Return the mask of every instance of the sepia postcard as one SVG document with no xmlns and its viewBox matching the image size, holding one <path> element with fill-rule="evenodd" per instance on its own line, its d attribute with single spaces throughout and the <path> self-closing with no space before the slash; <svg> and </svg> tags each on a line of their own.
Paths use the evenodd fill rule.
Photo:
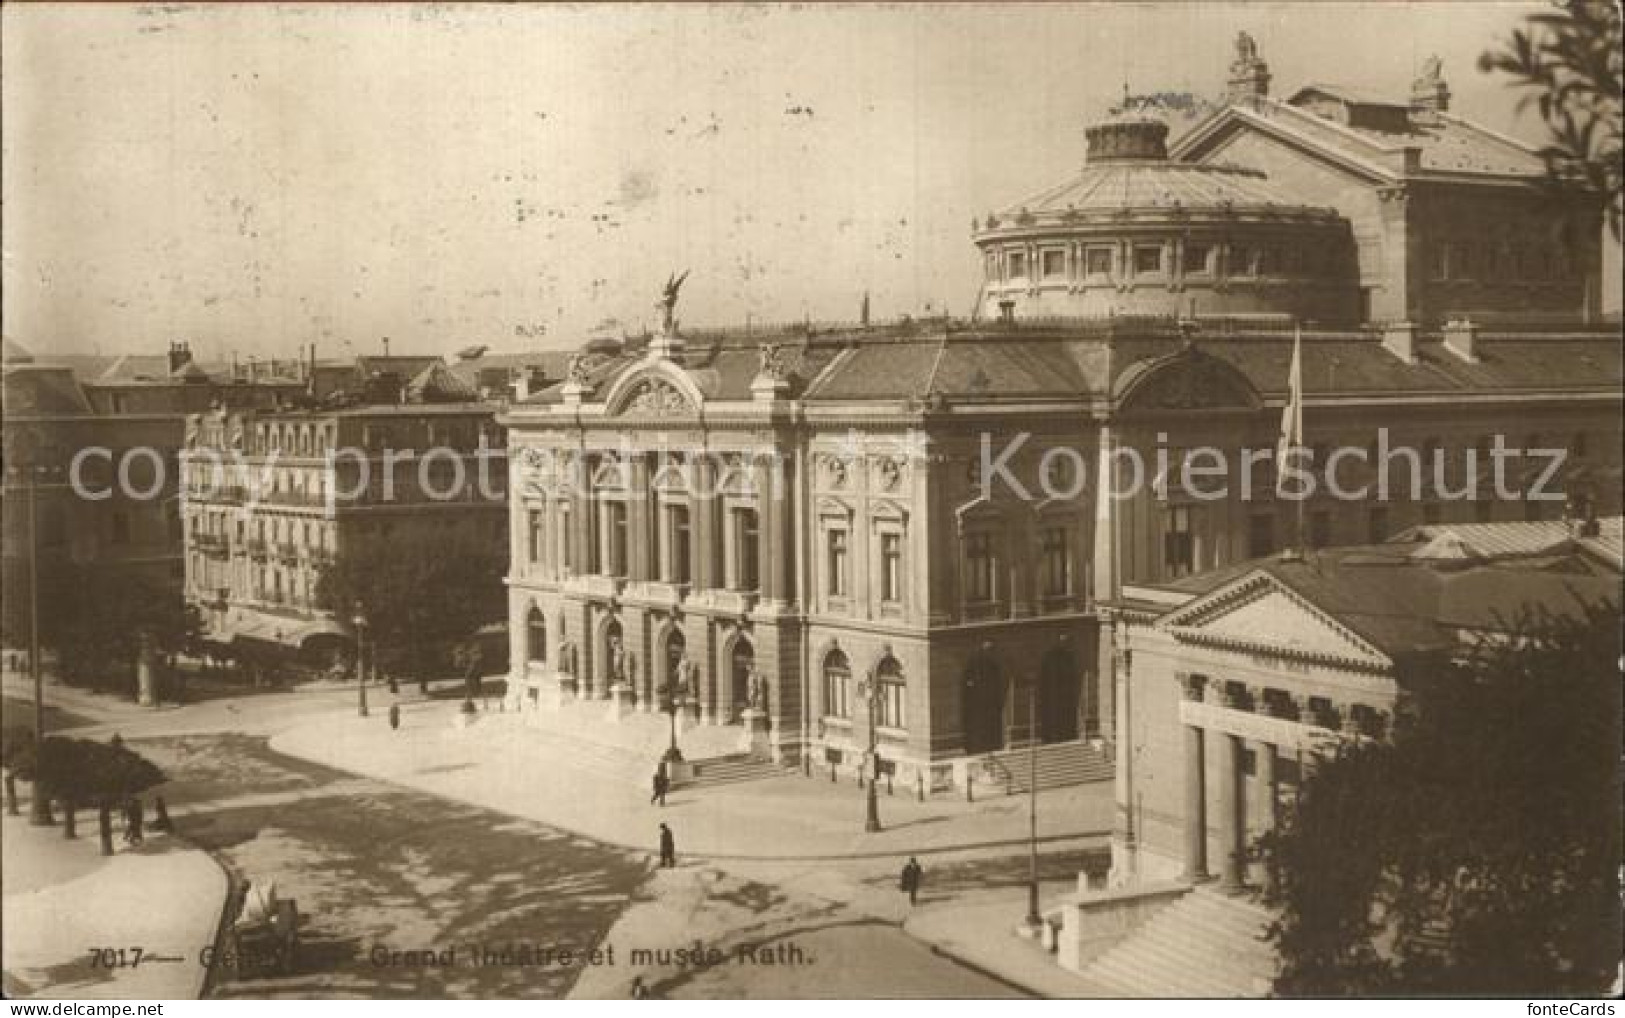
<svg viewBox="0 0 1625 1018">
<path fill-rule="evenodd" d="M 1622 975 L 1622 643 L 1621 8 L 1608 0 L 988 3 L 7 3 L 0 10 L 3 123 L 3 986 L 9 1015 L 185 1015 L 291 998 L 354 1008 L 545 999 L 1089 999 L 1130 1014 L 1162 1001 L 1434 1000 L 1535 1016 L 1613 1015 Z"/>
</svg>

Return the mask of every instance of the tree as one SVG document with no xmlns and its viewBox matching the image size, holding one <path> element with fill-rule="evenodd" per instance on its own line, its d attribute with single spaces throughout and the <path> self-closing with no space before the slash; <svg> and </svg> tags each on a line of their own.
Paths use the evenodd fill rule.
<svg viewBox="0 0 1625 1018">
<path fill-rule="evenodd" d="M 6 813 L 15 816 L 19 813 L 16 785 L 16 779 L 33 781 L 35 772 L 35 733 L 31 727 L 22 725 L 5 726 L 0 733 L 0 763 L 4 772 L 4 791 Z"/>
<path fill-rule="evenodd" d="M 117 569 L 93 573 L 84 567 L 65 566 L 41 577 L 40 608 L 42 643 L 55 651 L 63 678 L 70 682 L 134 695 L 134 668 L 144 635 L 152 651 L 161 656 L 179 652 L 194 644 L 201 630 L 201 620 L 195 608 L 185 604 L 179 592 L 163 587 L 139 572 Z"/>
<path fill-rule="evenodd" d="M 58 737 L 48 737 L 42 745 L 41 770 L 51 791 L 64 804 L 64 837 L 75 838 L 74 817 L 78 805 L 95 805 L 98 810 L 98 827 L 102 855 L 113 854 L 111 813 L 115 805 L 165 781 L 165 776 L 157 766 L 124 745 Z"/>
<path fill-rule="evenodd" d="M 1620 641 L 1617 608 L 1602 605 L 1577 622 L 1527 616 L 1508 628 L 1511 638 L 1484 641 L 1468 658 L 1406 669 L 1391 739 L 1346 745 L 1304 780 L 1300 801 L 1257 847 L 1276 874 L 1280 917 L 1269 933 L 1283 961 L 1275 990 L 1282 995 L 1595 995 L 1610 985 L 1618 963 L 1620 826 Z"/>
<path fill-rule="evenodd" d="M 323 572 L 318 584 L 318 597 L 346 622 L 358 610 L 367 623 L 368 653 L 376 652 L 379 668 L 392 675 L 423 679 L 457 665 L 453 653 L 483 625 L 503 616 L 505 595 L 502 579 L 506 563 L 502 550 L 487 543 L 460 536 L 432 542 L 363 540 L 343 550 Z"/>
<path fill-rule="evenodd" d="M 1550 143 L 1540 151 L 1554 180 L 1566 183 L 1583 182 L 1605 198 L 1608 227 L 1615 241 L 1621 238 L 1622 196 L 1622 90 L 1625 86 L 1621 12 L 1614 0 L 1558 0 L 1552 11 L 1529 17 L 1526 28 L 1515 30 L 1503 49 L 1481 54 L 1480 70 L 1506 73 L 1516 79 L 1517 86 L 1530 91 L 1523 104 L 1535 103 L 1550 134 Z"/>
</svg>

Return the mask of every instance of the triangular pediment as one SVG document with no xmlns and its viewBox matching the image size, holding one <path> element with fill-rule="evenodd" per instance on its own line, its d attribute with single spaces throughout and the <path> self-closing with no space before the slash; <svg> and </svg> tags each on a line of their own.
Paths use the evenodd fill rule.
<svg viewBox="0 0 1625 1018">
<path fill-rule="evenodd" d="M 1239 650 L 1376 669 L 1387 669 L 1392 660 L 1367 640 L 1269 574 L 1260 572 L 1231 583 L 1169 613 L 1156 623 L 1182 641 L 1221 646 Z"/>
</svg>

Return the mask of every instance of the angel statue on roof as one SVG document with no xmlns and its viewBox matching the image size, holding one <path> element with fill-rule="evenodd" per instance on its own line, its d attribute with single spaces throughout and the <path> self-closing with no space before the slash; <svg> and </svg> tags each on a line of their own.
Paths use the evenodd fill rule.
<svg viewBox="0 0 1625 1018">
<path fill-rule="evenodd" d="M 672 333 L 675 329 L 676 323 L 674 315 L 674 310 L 678 300 L 680 290 L 690 271 L 686 270 L 680 275 L 670 275 L 664 287 L 662 297 L 656 306 L 661 316 L 661 326 L 664 333 Z"/>
</svg>

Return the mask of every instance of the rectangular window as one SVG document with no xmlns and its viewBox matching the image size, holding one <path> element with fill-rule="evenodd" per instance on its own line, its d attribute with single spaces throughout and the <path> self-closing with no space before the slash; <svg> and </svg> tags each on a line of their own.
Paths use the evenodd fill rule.
<svg viewBox="0 0 1625 1018">
<path fill-rule="evenodd" d="M 1134 264 L 1136 274 L 1160 274 L 1163 270 L 1163 248 L 1159 245 L 1144 245 L 1134 247 Z"/>
<path fill-rule="evenodd" d="M 1061 279 L 1065 277 L 1066 271 L 1066 259 L 1064 250 L 1045 250 L 1041 254 L 1042 277 L 1048 280 Z"/>
<path fill-rule="evenodd" d="M 840 661 L 826 664 L 824 673 L 825 715 L 840 718 L 850 718 L 850 672 L 845 662 L 844 656 L 831 654 L 831 657 L 841 657 Z"/>
<path fill-rule="evenodd" d="M 1260 558 L 1271 554 L 1276 550 L 1275 537 L 1275 518 L 1273 513 L 1258 513 L 1250 516 L 1248 523 L 1248 554 L 1250 558 Z"/>
<path fill-rule="evenodd" d="M 1229 274 L 1235 276 L 1251 276 L 1256 274 L 1257 268 L 1255 259 L 1256 253 L 1254 249 L 1244 245 L 1238 245 L 1231 248 L 1228 269 Z"/>
<path fill-rule="evenodd" d="M 1211 270 L 1212 246 L 1207 244 L 1188 244 L 1185 249 L 1184 262 L 1184 271 L 1188 274 L 1209 274 Z"/>
<path fill-rule="evenodd" d="M 827 592 L 830 596 L 843 597 L 848 594 L 848 547 L 849 535 L 845 528 L 830 528 L 826 534 L 826 574 Z"/>
<path fill-rule="evenodd" d="M 528 561 L 533 564 L 541 562 L 543 557 L 543 513 L 539 510 L 531 510 L 528 514 Z"/>
<path fill-rule="evenodd" d="M 1091 247 L 1085 251 L 1085 261 L 1086 271 L 1089 276 L 1110 276 L 1112 269 L 1112 250 L 1107 247 Z"/>
<path fill-rule="evenodd" d="M 691 537 L 689 507 L 681 505 L 667 506 L 668 525 L 667 530 L 668 536 L 665 578 L 667 582 L 678 584 L 690 583 Z"/>
<path fill-rule="evenodd" d="M 1007 274 L 1009 279 L 1021 279 L 1027 276 L 1026 254 L 1022 251 L 1011 251 L 1006 254 Z"/>
<path fill-rule="evenodd" d="M 902 680 L 882 678 L 878 683 L 877 726 L 895 729 L 906 729 L 906 686 Z"/>
<path fill-rule="evenodd" d="M 627 569 L 627 506 L 620 502 L 607 502 L 604 507 L 605 531 L 605 574 L 612 576 L 625 576 Z"/>
<path fill-rule="evenodd" d="M 1044 586 L 1045 594 L 1049 596 L 1065 596 L 1072 592 L 1072 569 L 1069 528 L 1063 527 L 1048 527 L 1043 530 L 1041 538 Z"/>
<path fill-rule="evenodd" d="M 970 533 L 965 539 L 966 575 L 966 600 L 971 603 L 991 602 L 995 599 L 997 564 L 990 533 Z"/>
<path fill-rule="evenodd" d="M 885 603 L 899 603 L 902 599 L 902 535 L 897 533 L 882 533 L 880 537 L 881 573 L 881 600 Z"/>
<path fill-rule="evenodd" d="M 1192 527 L 1191 507 L 1176 505 L 1169 507 L 1165 515 L 1164 540 L 1164 577 L 1172 579 L 1188 575 L 1194 570 L 1194 535 Z"/>
<path fill-rule="evenodd" d="M 759 588 L 758 564 L 759 542 L 758 518 L 755 509 L 734 509 L 735 557 L 736 568 L 734 586 L 736 590 L 753 591 Z"/>
</svg>

